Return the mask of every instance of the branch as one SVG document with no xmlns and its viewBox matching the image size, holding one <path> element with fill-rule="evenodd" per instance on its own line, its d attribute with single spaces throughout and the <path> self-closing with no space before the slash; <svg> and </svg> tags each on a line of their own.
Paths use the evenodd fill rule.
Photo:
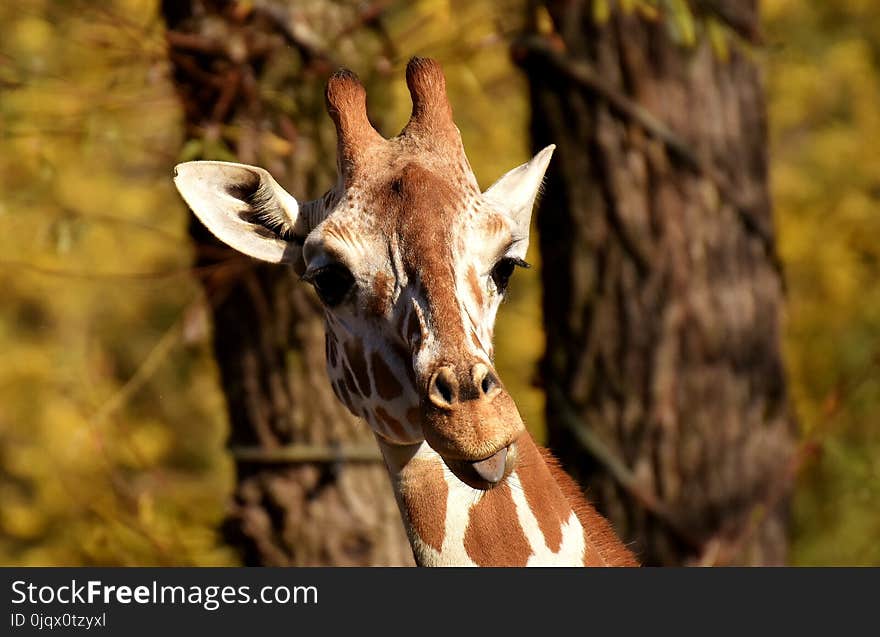
<svg viewBox="0 0 880 637">
<path fill-rule="evenodd" d="M 183 318 L 187 314 L 185 309 L 179 319 L 169 327 L 156 343 L 134 373 L 117 392 L 112 395 L 95 413 L 92 418 L 93 422 L 98 423 L 102 422 L 126 405 L 129 401 L 147 382 L 154 374 L 174 349 L 180 340 L 182 333 Z"/>
<path fill-rule="evenodd" d="M 580 418 L 571 404 L 557 386 L 553 385 L 549 389 L 550 400 L 561 417 L 561 421 L 574 436 L 586 451 L 606 469 L 611 477 L 645 509 L 670 529 L 677 537 L 699 553 L 703 552 L 704 542 L 694 536 L 671 508 L 656 498 L 654 494 L 643 490 L 636 477 L 630 470 L 600 438 Z"/>
<path fill-rule="evenodd" d="M 798 446 L 781 473 L 779 478 L 771 484 L 766 497 L 756 504 L 741 532 L 725 545 L 720 546 L 716 553 L 705 560 L 710 565 L 726 565 L 732 563 L 749 543 L 767 514 L 774 510 L 790 492 L 796 480 L 812 460 L 819 456 L 825 440 L 831 433 L 831 424 L 844 405 L 854 393 L 876 378 L 880 367 L 880 351 L 876 351 L 858 376 L 843 380 L 827 397 L 823 411 L 824 420 L 816 425 L 805 437 Z"/>
<path fill-rule="evenodd" d="M 186 276 L 205 277 L 225 268 L 236 269 L 253 267 L 249 260 L 236 257 L 212 264 L 201 266 L 188 266 L 164 271 L 123 273 L 117 272 L 93 272 L 58 269 L 15 260 L 0 260 L 0 268 L 18 269 L 37 274 L 54 277 L 95 281 L 123 281 L 127 280 L 158 281 Z"/>
<path fill-rule="evenodd" d="M 384 462 L 383 458 L 375 445 L 352 445 L 346 446 L 296 444 L 274 448 L 269 448 L 257 446 L 237 446 L 230 448 L 231 455 L 237 462 L 246 462 L 272 464 L 329 463 L 375 463 Z"/>
<path fill-rule="evenodd" d="M 167 29 L 165 35 L 168 44 L 174 49 L 180 51 L 192 51 L 207 54 L 213 56 L 227 57 L 227 50 L 224 44 L 199 34 L 193 33 L 188 33 Z"/>
<path fill-rule="evenodd" d="M 323 48 L 319 37 L 302 23 L 294 26 L 289 18 L 289 13 L 284 8 L 273 5 L 260 5 L 253 8 L 255 14 L 262 16 L 273 26 L 286 42 L 300 53 L 307 65 L 318 67 L 323 65 L 329 69 L 335 69 L 338 65 L 330 53 Z"/>
<path fill-rule="evenodd" d="M 762 44 L 764 39 L 760 29 L 760 21 L 758 17 L 758 11 L 754 3 L 741 0 L 692 0 L 695 7 L 700 12 L 714 17 L 725 24 L 739 37 L 754 45 Z"/>
<path fill-rule="evenodd" d="M 519 58 L 531 57 L 540 60 L 562 75 L 601 98 L 614 110 L 642 128 L 649 134 L 664 144 L 671 156 L 688 169 L 705 177 L 711 181 L 723 198 L 733 206 L 746 230 L 757 236 L 777 270 L 781 271 L 772 233 L 761 225 L 750 213 L 754 202 L 743 200 L 738 192 L 714 166 L 690 147 L 687 142 L 649 111 L 607 81 L 586 61 L 572 59 L 552 46 L 549 40 L 541 36 L 527 35 L 519 39 L 514 45 L 515 55 Z"/>
</svg>

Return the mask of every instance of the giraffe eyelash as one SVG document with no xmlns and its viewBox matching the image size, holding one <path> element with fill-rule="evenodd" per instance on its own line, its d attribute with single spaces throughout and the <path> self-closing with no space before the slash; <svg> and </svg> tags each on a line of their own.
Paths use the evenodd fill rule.
<svg viewBox="0 0 880 637">
<path fill-rule="evenodd" d="M 508 259 L 516 266 L 525 269 L 529 269 L 533 266 L 526 261 L 520 258 L 516 257 L 505 257 Z"/>
<path fill-rule="evenodd" d="M 505 295 L 508 287 L 510 278 L 516 266 L 526 268 L 532 267 L 527 262 L 520 258 L 506 256 L 499 259 L 495 264 L 490 272 L 490 276 L 494 284 L 496 292 L 500 295 Z"/>
<path fill-rule="evenodd" d="M 531 269 L 532 265 L 528 262 L 520 258 L 505 256 L 502 252 L 502 256 L 496 259 L 491 268 L 484 276 L 489 276 L 496 267 L 503 262 L 508 262 L 517 267 L 525 269 Z"/>
</svg>

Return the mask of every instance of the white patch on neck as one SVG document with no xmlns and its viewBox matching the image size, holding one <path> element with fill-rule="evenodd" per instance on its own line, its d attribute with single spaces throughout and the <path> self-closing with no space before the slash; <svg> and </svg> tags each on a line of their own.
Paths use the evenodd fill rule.
<svg viewBox="0 0 880 637">
<path fill-rule="evenodd" d="M 439 455 L 423 441 L 411 459 L 440 464 L 448 491 L 445 512 L 443 543 L 439 551 L 422 540 L 410 523 L 406 525 L 409 538 L 418 563 L 423 566 L 477 566 L 468 554 L 465 545 L 465 537 L 470 518 L 471 509 L 485 492 L 473 488 L 460 481 L 448 468 Z M 530 545 L 531 553 L 526 566 L 582 566 L 586 547 L 584 530 L 574 511 L 570 512 L 568 520 L 561 525 L 562 541 L 558 552 L 552 552 L 548 547 L 536 517 L 528 505 L 520 478 L 514 470 L 508 479 L 518 521 Z M 399 483 L 402 467 L 390 462 L 394 490 L 400 504 L 402 496 Z M 406 507 L 401 506 L 402 513 Z"/>
<path fill-rule="evenodd" d="M 425 443 L 423 443 L 414 457 L 423 461 L 439 463 L 442 467 L 444 480 L 447 486 L 446 517 L 444 523 L 444 537 L 440 552 L 425 543 L 417 534 L 414 529 L 407 529 L 417 560 L 422 566 L 477 566 L 466 552 L 464 542 L 471 506 L 477 502 L 482 492 L 472 488 L 458 480 L 451 472 L 438 454 Z"/>
<path fill-rule="evenodd" d="M 537 519 L 527 502 L 522 485 L 515 471 L 509 478 L 513 499 L 516 509 L 519 523 L 532 549 L 532 553 L 527 562 L 526 566 L 583 566 L 583 562 L 585 547 L 585 535 L 584 530 L 574 511 L 571 511 L 568 520 L 562 524 L 562 540 L 559 550 L 554 553 L 548 548 Z"/>
</svg>

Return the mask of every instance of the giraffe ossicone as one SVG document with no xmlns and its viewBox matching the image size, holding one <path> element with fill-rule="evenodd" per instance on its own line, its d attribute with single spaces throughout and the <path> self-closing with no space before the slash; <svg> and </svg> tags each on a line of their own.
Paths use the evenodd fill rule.
<svg viewBox="0 0 880 637">
<path fill-rule="evenodd" d="M 387 140 L 369 124 L 364 87 L 350 70 L 335 73 L 328 82 L 325 101 L 337 130 L 339 182 L 321 198 L 300 204 L 262 168 L 214 161 L 186 162 L 175 167 L 174 183 L 194 213 L 222 241 L 255 259 L 291 265 L 315 289 L 325 308 L 327 370 L 335 395 L 352 413 L 368 422 L 381 447 L 416 560 L 421 565 L 635 565 L 635 560 L 551 456 L 534 445 L 511 398 L 494 369 L 492 340 L 496 314 L 514 268 L 525 264 L 531 213 L 554 148 L 549 146 L 481 192 L 465 154 L 445 88 L 445 77 L 437 61 L 416 57 L 407 65 L 406 78 L 413 104 L 411 119 L 399 135 Z"/>
</svg>

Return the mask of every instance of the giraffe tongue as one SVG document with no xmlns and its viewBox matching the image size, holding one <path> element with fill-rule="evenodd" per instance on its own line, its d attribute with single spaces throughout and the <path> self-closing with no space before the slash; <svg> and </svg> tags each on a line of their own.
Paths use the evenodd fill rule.
<svg viewBox="0 0 880 637">
<path fill-rule="evenodd" d="M 508 448 L 505 447 L 490 457 L 486 459 L 472 463 L 473 468 L 480 477 L 487 482 L 494 484 L 500 481 L 504 474 Z"/>
</svg>

